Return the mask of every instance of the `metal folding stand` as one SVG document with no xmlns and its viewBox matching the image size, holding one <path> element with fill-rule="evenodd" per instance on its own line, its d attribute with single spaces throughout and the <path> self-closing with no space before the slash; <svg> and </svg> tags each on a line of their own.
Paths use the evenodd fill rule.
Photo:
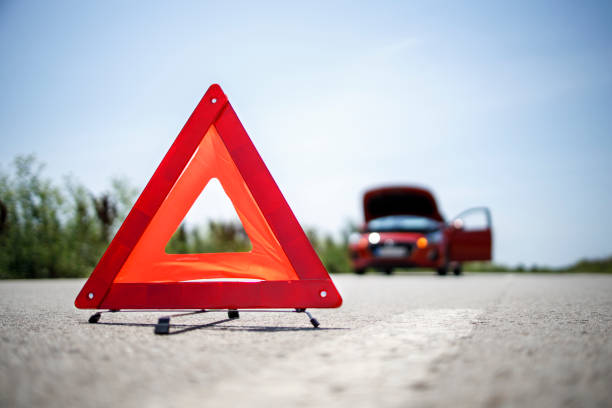
<svg viewBox="0 0 612 408">
<path fill-rule="evenodd" d="M 240 312 L 247 313 L 252 313 L 263 312 L 268 313 L 272 312 L 277 313 L 305 313 L 309 319 L 314 328 L 318 328 L 320 324 L 317 319 L 313 317 L 311 313 L 305 309 L 301 308 L 297 308 L 293 310 L 267 310 L 251 309 L 247 310 L 227 309 L 212 309 L 190 310 L 172 310 L 178 314 L 174 314 L 160 317 L 154 329 L 154 334 L 169 334 L 170 330 L 170 319 L 180 317 L 204 313 L 212 313 L 216 312 L 227 313 L 229 319 L 238 319 L 240 316 Z M 103 313 L 132 312 L 159 312 L 162 310 L 107 310 L 103 311 L 99 311 L 90 316 L 89 323 L 93 324 L 98 323 Z"/>
</svg>

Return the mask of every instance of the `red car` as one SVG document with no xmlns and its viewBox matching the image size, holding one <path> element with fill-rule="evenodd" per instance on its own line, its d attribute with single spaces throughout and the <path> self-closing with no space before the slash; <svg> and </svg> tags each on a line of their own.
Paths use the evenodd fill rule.
<svg viewBox="0 0 612 408">
<path fill-rule="evenodd" d="M 365 224 L 358 233 L 351 234 L 349 238 L 349 249 L 352 266 L 355 273 L 362 274 L 369 268 L 375 268 L 391 275 L 393 268 L 406 267 L 433 268 L 441 275 L 445 275 L 451 270 L 456 276 L 462 273 L 462 262 L 492 260 L 492 236 L 490 211 L 484 207 L 472 208 L 463 212 L 449 222 L 445 221 L 439 211 L 434 197 L 427 189 L 410 186 L 395 186 L 374 189 L 366 192 L 363 199 Z"/>
</svg>

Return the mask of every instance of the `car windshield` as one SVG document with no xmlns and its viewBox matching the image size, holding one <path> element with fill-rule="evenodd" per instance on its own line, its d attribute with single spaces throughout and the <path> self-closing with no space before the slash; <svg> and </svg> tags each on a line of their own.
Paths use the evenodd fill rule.
<svg viewBox="0 0 612 408">
<path fill-rule="evenodd" d="M 380 232 L 388 231 L 399 232 L 426 232 L 433 231 L 439 228 L 439 224 L 437 221 L 430 218 L 418 216 L 400 215 L 396 215 L 392 216 L 388 216 L 374 219 L 367 224 L 368 231 L 373 232 L 373 231 Z"/>
</svg>

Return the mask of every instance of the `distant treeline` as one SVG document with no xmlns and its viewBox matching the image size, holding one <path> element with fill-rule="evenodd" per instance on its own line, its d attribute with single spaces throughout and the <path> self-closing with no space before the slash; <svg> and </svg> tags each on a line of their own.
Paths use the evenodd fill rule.
<svg viewBox="0 0 612 408">
<path fill-rule="evenodd" d="M 67 178 L 59 185 L 43 175 L 44 166 L 31 155 L 15 158 L 8 170 L 0 168 L 0 278 L 58 278 L 85 277 L 89 275 L 128 213 L 139 192 L 124 179 L 112 179 L 108 191 L 96 195 L 72 178 Z M 215 222 L 202 226 L 181 225 L 166 247 L 167 253 L 196 253 L 242 251 L 249 250 L 250 243 L 240 224 Z M 346 243 L 346 234 L 338 241 L 329 236 L 322 237 L 315 230 L 309 230 L 307 234 L 328 270 L 332 272 L 350 271 Z"/>
<path fill-rule="evenodd" d="M 486 262 L 476 262 L 464 264 L 464 270 L 471 272 L 502 272 L 525 273 L 612 273 L 612 256 L 599 259 L 583 259 L 571 265 L 562 267 L 552 267 L 537 265 L 526 266 L 520 265 L 513 267 Z"/>
<path fill-rule="evenodd" d="M 181 225 L 168 244 L 166 253 L 203 253 L 248 251 L 251 247 L 248 237 L 240 224 L 209 221 L 206 227 L 198 226 Z M 328 235 L 322 238 L 316 230 L 307 228 L 306 233 L 315 250 L 328 271 L 332 273 L 348 272 L 351 270 L 348 257 L 347 238 L 348 234 L 343 234 L 342 238 L 337 240 Z"/>
<path fill-rule="evenodd" d="M 130 210 L 137 196 L 138 190 L 122 179 L 113 179 L 107 192 L 95 194 L 71 178 L 65 178 L 60 186 L 43 175 L 44 166 L 32 156 L 23 156 L 15 159 L 7 170 L 0 168 L 0 279 L 15 278 L 58 278 L 85 277 L 89 275 Z M 210 222 L 206 225 L 181 225 L 166 247 L 167 253 L 193 253 L 249 251 L 250 241 L 239 223 Z M 355 227 L 348 224 L 339 239 L 328 235 L 322 235 L 313 229 L 307 229 L 307 235 L 328 271 L 334 273 L 351 272 L 347 248 L 348 235 Z M 582 260 L 565 268 L 551 268 L 534 265 L 529 267 L 524 266 L 510 267 L 487 262 L 465 264 L 463 270 L 473 272 L 581 272 L 612 273 L 612 256 L 604 259 Z"/>
</svg>

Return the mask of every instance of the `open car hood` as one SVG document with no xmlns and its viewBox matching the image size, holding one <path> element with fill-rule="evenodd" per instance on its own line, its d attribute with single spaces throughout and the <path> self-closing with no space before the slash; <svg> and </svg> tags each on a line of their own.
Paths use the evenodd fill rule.
<svg viewBox="0 0 612 408">
<path fill-rule="evenodd" d="M 397 186 L 395 187 L 386 187 L 370 190 L 365 193 L 363 201 L 365 221 L 368 222 L 373 219 L 393 215 L 411 215 L 428 217 L 438 221 L 443 222 L 444 220 L 438 210 L 434 196 L 428 190 L 416 187 Z"/>
</svg>

